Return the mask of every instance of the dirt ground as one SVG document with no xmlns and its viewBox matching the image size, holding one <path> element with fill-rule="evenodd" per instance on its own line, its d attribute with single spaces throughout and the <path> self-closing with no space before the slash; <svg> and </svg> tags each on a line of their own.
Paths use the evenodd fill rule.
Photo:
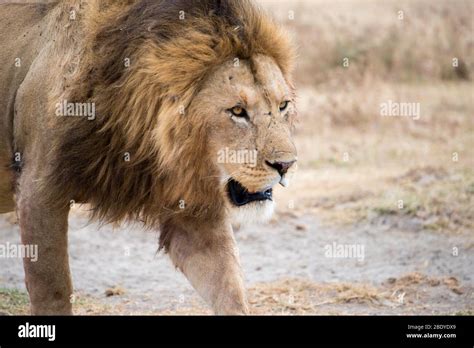
<svg viewBox="0 0 474 348">
<path fill-rule="evenodd" d="M 468 314 L 474 312 L 474 283 L 472 272 L 474 264 L 473 239 L 467 235 L 442 235 L 417 229 L 413 221 L 381 219 L 347 228 L 324 226 L 311 215 L 279 214 L 270 224 L 237 230 L 236 236 L 250 294 L 252 312 L 256 314 Z M 166 255 L 157 252 L 157 234 L 142 231 L 135 226 L 117 229 L 90 223 L 81 213 L 70 218 L 70 257 L 76 297 L 76 312 L 86 314 L 211 314 L 180 273 L 174 269 Z M 0 311 L 12 314 L 27 313 L 27 299 L 18 300 L 10 293 L 15 289 L 20 290 L 20 299 L 24 290 L 22 263 L 20 259 L 3 259 L 0 271 Z M 326 255 L 324 246 L 334 244 L 364 244 L 364 258 L 331 258 Z M 18 227 L 3 219 L 0 222 L 0 243 L 19 243 Z M 452 248 L 458 248 L 457 256 L 453 256 Z"/>
</svg>

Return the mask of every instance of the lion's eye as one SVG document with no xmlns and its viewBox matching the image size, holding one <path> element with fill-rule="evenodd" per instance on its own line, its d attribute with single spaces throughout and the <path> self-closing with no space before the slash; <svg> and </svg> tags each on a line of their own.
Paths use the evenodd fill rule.
<svg viewBox="0 0 474 348">
<path fill-rule="evenodd" d="M 280 103 L 279 107 L 280 111 L 284 111 L 287 107 L 289 103 L 288 101 L 282 101 L 284 102 Z"/>
<path fill-rule="evenodd" d="M 231 114 L 238 117 L 246 117 L 248 116 L 246 110 L 243 108 L 239 106 L 236 106 L 232 108 L 230 110 Z"/>
</svg>

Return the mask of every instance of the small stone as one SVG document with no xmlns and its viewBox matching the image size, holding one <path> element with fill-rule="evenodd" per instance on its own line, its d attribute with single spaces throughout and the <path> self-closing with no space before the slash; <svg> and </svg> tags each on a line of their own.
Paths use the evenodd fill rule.
<svg viewBox="0 0 474 348">
<path fill-rule="evenodd" d="M 308 229 L 307 228 L 305 225 L 300 224 L 296 224 L 295 226 L 296 230 L 300 231 L 304 231 Z"/>
<path fill-rule="evenodd" d="M 114 287 L 106 289 L 105 294 L 108 297 L 114 296 L 118 296 L 124 294 L 125 292 L 123 288 L 119 287 L 115 286 L 117 287 Z"/>
</svg>

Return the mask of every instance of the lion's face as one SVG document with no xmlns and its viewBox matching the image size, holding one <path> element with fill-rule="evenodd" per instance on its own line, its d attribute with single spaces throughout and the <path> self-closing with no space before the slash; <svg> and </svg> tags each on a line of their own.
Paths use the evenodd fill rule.
<svg viewBox="0 0 474 348">
<path fill-rule="evenodd" d="M 252 220 L 264 220 L 272 214 L 274 204 L 272 194 L 273 187 L 279 183 L 284 186 L 288 184 L 289 178 L 296 167 L 297 153 L 291 135 L 292 124 L 296 111 L 292 91 L 275 62 L 267 56 L 259 55 L 250 60 L 228 62 L 217 68 L 204 83 L 203 87 L 193 102 L 194 106 L 199 105 L 201 117 L 204 117 L 211 126 L 211 131 L 208 140 L 215 155 L 211 156 L 222 173 L 221 180 L 222 192 L 226 197 L 226 201 L 234 220 L 241 222 Z"/>
</svg>

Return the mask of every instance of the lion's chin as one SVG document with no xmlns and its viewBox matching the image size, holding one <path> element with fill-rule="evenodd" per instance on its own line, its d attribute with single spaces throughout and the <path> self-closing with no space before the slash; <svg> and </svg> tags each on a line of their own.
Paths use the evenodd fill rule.
<svg viewBox="0 0 474 348">
<path fill-rule="evenodd" d="M 274 210 L 275 204 L 273 200 L 266 200 L 262 201 L 256 201 L 237 207 L 233 205 L 230 209 L 230 214 L 231 220 L 233 224 L 242 226 L 252 224 L 263 223 L 268 221 L 272 217 Z"/>
</svg>

